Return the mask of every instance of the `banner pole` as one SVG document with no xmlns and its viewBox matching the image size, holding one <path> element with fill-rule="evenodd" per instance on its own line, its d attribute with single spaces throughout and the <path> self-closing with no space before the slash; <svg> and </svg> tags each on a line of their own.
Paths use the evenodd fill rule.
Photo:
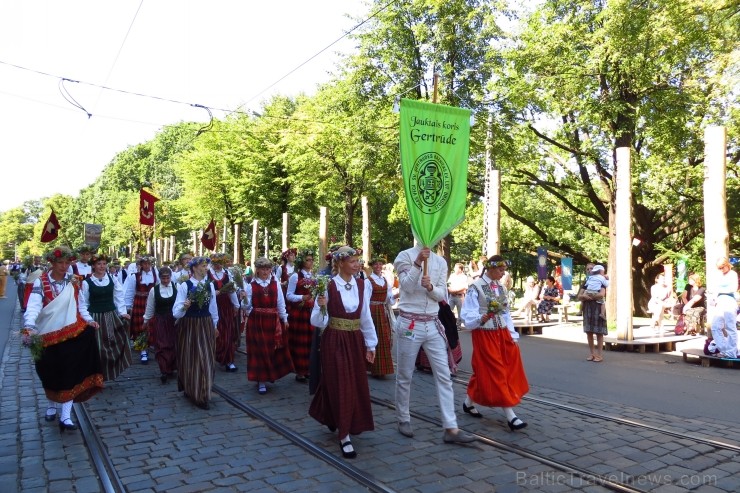
<svg viewBox="0 0 740 493">
<path fill-rule="evenodd" d="M 438 89 L 439 75 L 436 71 L 433 76 L 433 90 L 432 103 L 436 105 L 438 98 Z M 428 261 L 424 260 L 422 263 L 422 268 L 423 266 L 422 272 L 423 276 L 427 276 L 428 272 Z M 432 245 L 429 246 L 430 250 L 433 245 Z"/>
</svg>

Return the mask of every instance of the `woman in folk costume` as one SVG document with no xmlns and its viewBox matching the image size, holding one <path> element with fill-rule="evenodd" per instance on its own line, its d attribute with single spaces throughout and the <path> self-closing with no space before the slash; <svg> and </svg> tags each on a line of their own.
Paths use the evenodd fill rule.
<svg viewBox="0 0 740 493">
<path fill-rule="evenodd" d="M 66 274 L 73 254 L 67 246 L 58 246 L 47 254 L 47 259 L 51 264 L 51 269 L 34 281 L 24 318 L 24 342 L 31 344 L 33 335 L 40 334 L 43 350 L 36 362 L 36 370 L 48 399 L 48 405 L 45 417 L 47 421 L 55 421 L 57 414 L 56 403 L 61 403 L 61 414 L 59 418 L 60 431 L 78 429 L 70 418 L 72 402 L 84 402 L 103 388 L 103 377 L 101 373 L 94 329 L 83 320 L 78 310 L 78 284 L 74 277 Z"/>
<path fill-rule="evenodd" d="M 372 290 L 370 301 L 370 311 L 378 339 L 374 363 L 368 365 L 368 370 L 374 378 L 384 379 L 386 375 L 395 373 L 392 358 L 392 342 L 390 310 L 394 300 L 392 292 L 392 286 L 385 277 L 383 272 L 384 260 L 380 258 L 372 258 L 370 263 L 373 272 L 368 277 Z"/>
<path fill-rule="evenodd" d="M 143 323 L 144 329 L 153 331 L 156 348 L 155 356 L 160 370 L 160 381 L 165 384 L 168 378 L 173 376 L 177 368 L 177 331 L 173 314 L 173 308 L 176 298 L 176 288 L 172 280 L 172 272 L 170 268 L 164 267 L 158 270 L 160 282 L 153 287 L 148 294 Z"/>
<path fill-rule="evenodd" d="M 329 282 L 326 293 L 318 298 L 311 315 L 311 323 L 319 330 L 323 330 L 320 346 L 321 376 L 316 393 L 310 405 L 309 414 L 320 423 L 326 425 L 332 432 L 337 431 L 342 454 L 346 458 L 355 458 L 356 454 L 350 439 L 350 434 L 357 434 L 374 429 L 365 364 L 374 362 L 377 337 L 370 313 L 369 304 L 372 289 L 368 281 L 355 279 L 360 267 L 356 251 L 350 247 L 342 246 L 333 253 L 333 271 L 335 275 Z"/>
<path fill-rule="evenodd" d="M 234 361 L 240 329 L 237 321 L 240 305 L 237 297 L 235 284 L 230 273 L 224 267 L 231 261 L 226 253 L 212 253 L 210 257 L 210 267 L 207 275 L 215 290 L 220 323 L 219 328 L 219 337 L 216 342 L 215 354 L 216 362 L 224 366 L 225 371 L 236 372 L 238 368 L 234 365 Z"/>
<path fill-rule="evenodd" d="M 81 290 L 79 298 L 80 312 L 84 320 L 90 325 L 96 329 L 96 336 L 102 372 L 106 381 L 113 380 L 132 364 L 132 358 L 129 342 L 128 326 L 122 321 L 130 319 L 124 301 L 123 288 L 116 278 L 107 272 L 108 256 L 93 254 L 89 262 L 92 267 L 92 274 L 81 282 Z"/>
<path fill-rule="evenodd" d="M 258 258 L 255 262 L 256 274 L 251 283 L 245 285 L 246 307 L 248 314 L 246 329 L 247 363 L 247 380 L 257 382 L 259 395 L 267 392 L 266 382 L 273 382 L 294 371 L 288 346 L 288 316 L 282 291 L 277 281 L 272 275 L 272 262 L 266 258 Z"/>
<path fill-rule="evenodd" d="M 295 380 L 306 384 L 309 374 L 309 364 L 313 327 L 310 322 L 311 312 L 315 303 L 311 293 L 316 281 L 312 272 L 315 253 L 311 250 L 303 250 L 295 257 L 295 270 L 289 280 L 286 297 L 288 304 L 288 311 L 290 323 L 290 330 L 288 334 L 288 344 L 296 375 Z"/>
<path fill-rule="evenodd" d="M 179 265 L 176 271 L 173 271 L 173 277 L 172 279 L 175 284 L 178 285 L 188 280 L 190 276 L 189 263 L 193 259 L 194 255 L 190 252 L 184 252 L 179 255 L 178 260 Z"/>
<path fill-rule="evenodd" d="M 277 269 L 276 276 L 280 282 L 284 297 L 286 294 L 290 276 L 295 272 L 295 266 L 294 262 L 297 254 L 297 249 L 293 248 L 284 251 L 281 255 L 282 264 Z"/>
<path fill-rule="evenodd" d="M 131 322 L 130 335 L 132 340 L 136 340 L 139 335 L 144 331 L 143 320 L 146 307 L 147 298 L 150 291 L 158 281 L 157 276 L 152 267 L 153 258 L 148 256 L 142 256 L 138 259 L 137 272 L 128 275 L 126 282 L 124 284 L 124 299 L 128 310 L 131 315 Z M 142 364 L 148 364 L 148 354 L 146 349 L 142 349 L 140 359 Z M 148 334 L 150 343 L 154 342 L 152 334 Z"/>
<path fill-rule="evenodd" d="M 483 274 L 469 288 L 463 305 L 462 316 L 466 328 L 473 331 L 472 337 L 473 347 L 471 362 L 473 373 L 468 385 L 467 394 L 463 407 L 464 412 L 476 418 L 482 417 L 481 413 L 475 408 L 475 404 L 492 407 L 502 407 L 509 427 L 512 431 L 524 428 L 528 425 L 515 415 L 514 408 L 529 389 L 517 342 L 519 336 L 515 330 L 509 309 L 507 289 L 499 283 L 509 264 L 501 255 L 494 255 L 485 262 Z"/>
<path fill-rule="evenodd" d="M 202 409 L 208 409 L 215 369 L 215 342 L 218 335 L 217 325 L 219 321 L 215 290 L 207 276 L 209 259 L 205 257 L 195 257 L 190 261 L 191 278 L 178 285 L 176 301 L 173 307 L 173 315 L 177 320 L 178 390 L 183 392 L 194 404 Z"/>
</svg>

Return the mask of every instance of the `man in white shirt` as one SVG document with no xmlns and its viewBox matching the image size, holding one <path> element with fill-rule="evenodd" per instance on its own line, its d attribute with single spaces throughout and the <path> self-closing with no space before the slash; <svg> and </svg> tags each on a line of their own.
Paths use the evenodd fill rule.
<svg viewBox="0 0 740 493">
<path fill-rule="evenodd" d="M 449 367 L 455 366 L 444 334 L 444 329 L 438 318 L 439 302 L 447 296 L 447 264 L 443 258 L 431 252 L 429 248 L 415 247 L 400 252 L 394 263 L 399 280 L 400 291 L 399 314 L 396 328 L 398 336 L 397 355 L 396 405 L 399 431 L 403 436 L 414 437 L 410 421 L 409 400 L 415 361 L 420 348 L 423 347 L 432 368 L 437 391 L 444 429 L 443 440 L 448 443 L 468 443 L 477 440 L 474 436 L 458 429 L 454 406 L 454 396 Z M 422 273 L 424 261 L 428 264 L 426 276 Z"/>
<path fill-rule="evenodd" d="M 464 271 L 464 267 L 462 263 L 455 263 L 454 272 L 450 276 L 448 280 L 449 305 L 451 309 L 456 309 L 457 324 L 460 326 L 462 318 L 461 317 L 461 312 L 465 294 L 468 288 L 468 278 Z"/>
</svg>

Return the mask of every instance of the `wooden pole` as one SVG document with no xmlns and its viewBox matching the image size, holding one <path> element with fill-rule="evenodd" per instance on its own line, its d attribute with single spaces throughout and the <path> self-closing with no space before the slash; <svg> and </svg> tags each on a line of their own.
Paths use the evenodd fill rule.
<svg viewBox="0 0 740 493">
<path fill-rule="evenodd" d="M 484 212 L 484 236 L 482 253 L 487 257 L 500 253 L 500 209 L 501 197 L 500 188 L 501 184 L 500 171 L 496 169 L 492 151 L 493 131 L 492 133 L 493 119 L 493 113 L 489 111 L 486 141 L 485 169 Z"/>
<path fill-rule="evenodd" d="M 253 267 L 257 257 L 258 249 L 259 222 L 256 218 L 253 222 L 252 236 L 251 249 L 251 263 Z"/>
<path fill-rule="evenodd" d="M 266 258 L 269 258 L 269 231 L 267 227 L 265 227 L 264 230 L 264 253 Z"/>
<path fill-rule="evenodd" d="M 290 213 L 283 213 L 282 218 L 282 233 L 281 242 L 282 252 L 286 251 L 290 246 L 289 240 L 290 220 Z"/>
<path fill-rule="evenodd" d="M 229 228 L 228 227 L 228 221 L 226 217 L 224 217 L 223 222 L 222 244 L 221 252 L 225 253 L 227 252 L 228 232 Z"/>
<path fill-rule="evenodd" d="M 727 172 L 726 161 L 727 136 L 725 127 L 719 126 L 710 126 L 705 129 L 704 139 L 705 145 L 704 172 L 704 212 L 705 234 L 706 274 L 706 286 L 709 293 L 716 295 L 712 292 L 720 275 L 719 271 L 716 267 L 717 260 L 722 257 L 728 258 L 729 252 L 729 238 L 726 203 L 726 176 Z"/>
<path fill-rule="evenodd" d="M 319 230 L 319 257 L 323 263 L 328 251 L 328 212 L 327 207 L 322 206 L 320 207 Z"/>
<path fill-rule="evenodd" d="M 174 235 L 171 235 L 170 238 L 169 249 L 170 247 L 170 261 L 175 261 L 176 259 L 176 239 Z"/>
<path fill-rule="evenodd" d="M 617 184 L 615 197 L 616 209 L 615 254 L 615 261 L 614 272 L 616 285 L 611 288 L 616 289 L 617 307 L 616 313 L 617 335 L 619 340 L 633 341 L 633 317 L 632 278 L 632 248 L 631 225 L 632 212 L 631 175 L 631 161 L 630 148 L 626 147 L 616 148 L 617 165 L 616 176 Z"/>
<path fill-rule="evenodd" d="M 234 263 L 239 264 L 243 264 L 243 260 L 241 246 L 241 223 L 234 223 L 234 240 L 233 255 Z"/>
<path fill-rule="evenodd" d="M 438 94 L 439 74 L 435 72 L 433 76 L 433 92 L 432 103 L 436 104 L 438 100 Z M 422 264 L 422 272 L 423 276 L 427 276 L 428 272 L 428 263 L 425 259 Z"/>
<path fill-rule="evenodd" d="M 362 237 L 363 259 L 365 263 L 365 266 L 369 266 L 370 259 L 372 254 L 370 236 L 370 221 L 368 200 L 366 196 L 361 196 L 362 218 Z"/>
</svg>

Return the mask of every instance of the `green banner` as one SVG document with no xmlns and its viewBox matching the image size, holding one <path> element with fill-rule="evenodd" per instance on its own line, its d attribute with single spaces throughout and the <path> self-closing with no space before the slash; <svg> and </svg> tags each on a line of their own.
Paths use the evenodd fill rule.
<svg viewBox="0 0 740 493">
<path fill-rule="evenodd" d="M 441 240 L 464 219 L 466 203 L 470 124 L 471 110 L 413 100 L 402 99 L 400 107 L 400 142 L 401 164 L 407 205 L 413 234 L 422 246 L 432 247 Z"/>
</svg>

